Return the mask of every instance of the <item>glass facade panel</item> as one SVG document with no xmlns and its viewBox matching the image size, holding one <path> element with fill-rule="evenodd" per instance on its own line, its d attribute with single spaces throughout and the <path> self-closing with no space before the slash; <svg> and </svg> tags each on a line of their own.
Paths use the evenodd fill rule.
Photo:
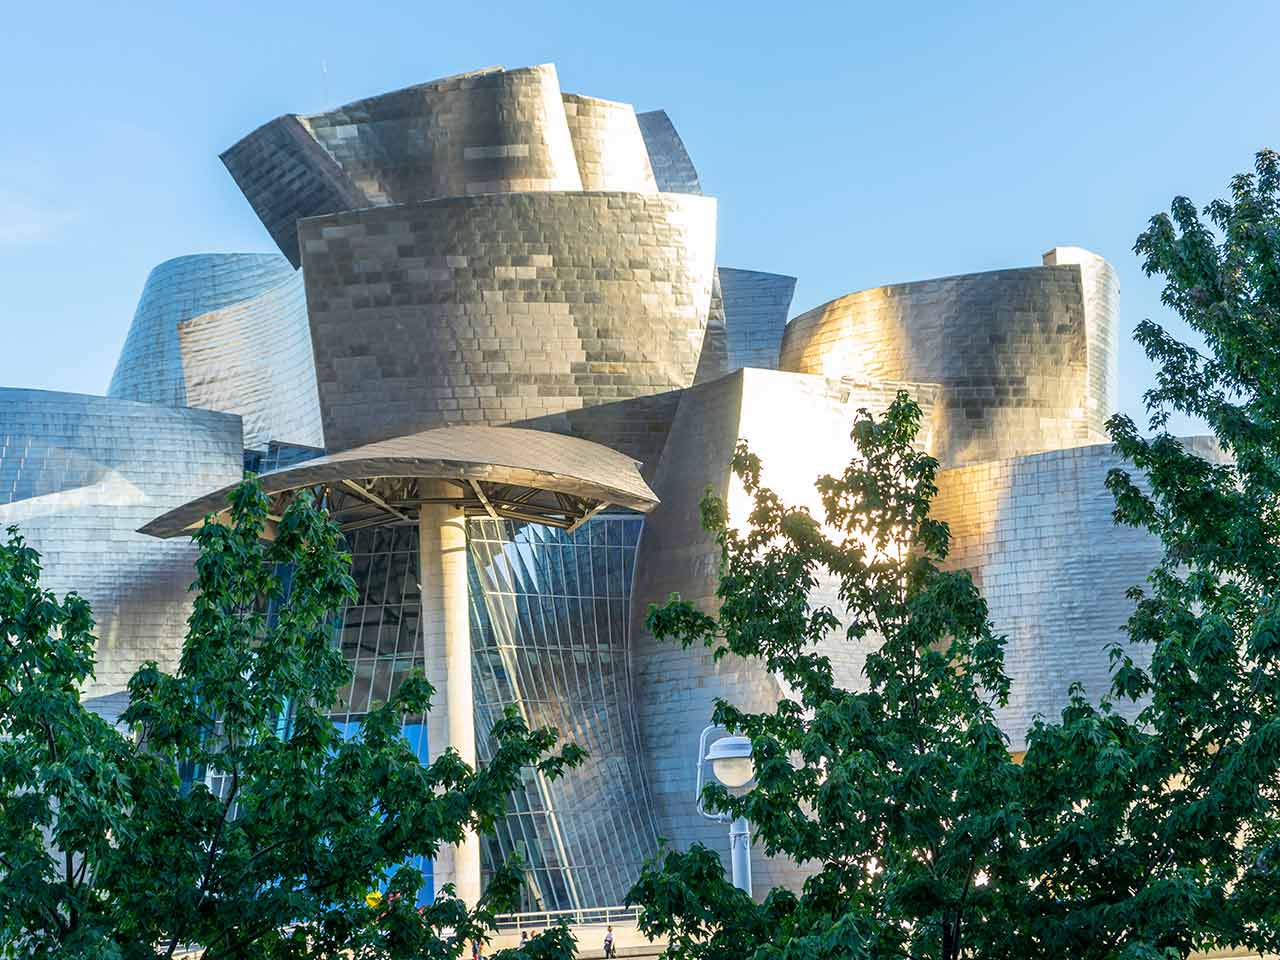
<svg viewBox="0 0 1280 960">
<path fill-rule="evenodd" d="M 508 801 L 509 813 L 493 837 L 482 838 L 483 869 L 487 877 L 498 862 L 518 853 L 526 864 L 523 910 L 549 910 L 622 904 L 645 858 L 656 852 L 656 827 L 639 764 L 639 742 L 631 705 L 627 631 L 632 569 L 643 520 L 638 514 L 607 514 L 593 518 L 572 533 L 552 527 L 508 521 L 473 520 L 468 523 L 471 620 L 478 759 L 483 765 L 493 754 L 492 725 L 506 707 L 515 706 L 531 726 L 554 725 L 564 740 L 579 743 L 590 755 L 583 766 L 552 783 L 530 771 Z"/>
</svg>

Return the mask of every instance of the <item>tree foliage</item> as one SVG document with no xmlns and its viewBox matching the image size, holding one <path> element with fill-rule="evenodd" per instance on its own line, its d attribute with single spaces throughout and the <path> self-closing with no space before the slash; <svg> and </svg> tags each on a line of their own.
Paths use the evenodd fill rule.
<svg viewBox="0 0 1280 960">
<path fill-rule="evenodd" d="M 1012 762 L 991 710 L 1010 690 L 983 602 L 966 575 L 940 571 L 949 531 L 928 516 L 936 463 L 912 447 L 920 413 L 901 395 L 880 421 L 862 413 L 853 432 L 858 453 L 842 477 L 820 479 L 825 523 L 787 506 L 760 484 L 760 463 L 740 446 L 733 467 L 756 502 L 746 532 L 730 529 L 723 504 L 707 499 L 703 517 L 723 552 L 718 613 L 712 616 L 674 598 L 646 620 L 655 636 L 757 659 L 796 692 L 770 712 L 750 715 L 718 701 L 714 720 L 752 738 L 760 782 L 745 797 L 708 787 L 707 806 L 749 817 L 767 854 L 786 854 L 813 871 L 799 894 L 775 888 L 757 905 L 727 884 L 717 856 L 702 847 L 668 853 L 647 868 L 631 896 L 644 907 L 645 929 L 672 937 L 674 958 L 1076 958 L 1149 960 L 1235 947 L 1271 954 L 1280 947 L 1280 158 L 1264 150 L 1252 174 L 1234 178 L 1230 197 L 1200 210 L 1184 197 L 1153 219 L 1135 246 L 1147 273 L 1165 279 L 1164 300 L 1205 342 L 1199 350 L 1147 320 L 1135 335 L 1158 368 L 1145 435 L 1127 416 L 1114 416 L 1108 428 L 1131 468 L 1109 474 L 1117 522 L 1147 531 L 1161 543 L 1162 557 L 1144 585 L 1133 586 L 1125 641 L 1111 644 L 1113 688 L 1096 703 L 1077 685 L 1061 718 L 1040 718 L 1029 733 L 1022 764 Z M 864 691 L 839 689 L 820 647 L 843 627 L 834 612 L 807 603 L 821 574 L 839 577 L 850 642 L 879 641 L 866 663 Z M 1178 440 L 1167 429 L 1175 412 L 1207 422 L 1218 447 Z"/>
<path fill-rule="evenodd" d="M 1109 475 L 1117 522 L 1148 531 L 1162 542 L 1162 558 L 1146 584 L 1130 591 L 1137 607 L 1126 625 L 1129 644 L 1115 647 L 1113 697 L 1144 704 L 1135 724 L 1077 696 L 1060 723 L 1033 730 L 1027 761 L 1034 867 L 1046 875 L 1041 926 L 1070 955 L 1083 944 L 1101 940 L 1123 957 L 1185 956 L 1190 950 L 1237 946 L 1273 954 L 1280 947 L 1280 522 L 1280 171 L 1276 154 L 1266 150 L 1256 156 L 1255 173 L 1234 177 L 1230 196 L 1200 210 L 1185 196 L 1174 199 L 1169 214 L 1155 215 L 1134 246 L 1148 274 L 1164 278 L 1163 302 L 1204 339 L 1205 350 L 1186 344 L 1149 319 L 1138 327 L 1135 336 L 1157 368 L 1156 386 L 1146 394 L 1147 435 L 1128 416 L 1114 416 L 1109 425 L 1118 449 L 1133 467 Z M 1222 458 L 1172 436 L 1167 429 L 1174 412 L 1202 420 L 1212 431 Z"/>
<path fill-rule="evenodd" d="M 267 498 L 251 480 L 233 491 L 229 525 L 207 523 L 200 532 L 195 603 L 179 667 L 172 676 L 148 664 L 131 679 L 124 734 L 82 708 L 76 688 L 92 672 L 92 619 L 85 602 L 73 594 L 61 602 L 38 587 L 39 559 L 14 532 L 0 555 L 0 634 L 6 640 L 0 667 L 0 941 L 21 957 L 150 958 L 197 947 L 204 958 L 442 958 L 459 956 L 491 929 L 495 911 L 511 908 L 519 883 L 518 864 L 498 872 L 476 910 L 469 910 L 447 889 L 425 908 L 415 906 L 423 876 L 406 862 L 461 840 L 465 828 L 487 830 L 503 812 L 505 797 L 531 764 L 553 778 L 583 757 L 576 746 L 554 751 L 555 730 L 530 730 L 511 712 L 493 730 L 499 746 L 492 761 L 476 772 L 450 750 L 424 767 L 401 734 L 402 723 L 427 713 L 433 690 L 420 676 L 406 680 L 388 703 L 367 714 L 356 738 L 344 739 L 326 716 L 351 672 L 333 641 L 334 614 L 354 595 L 349 560 L 336 525 L 306 495 L 296 498 L 266 543 Z M 573 956 L 568 930 L 557 927 L 512 956 L 549 958 Z M 381 888 L 386 894 L 370 906 L 365 895 Z M 288 591 L 279 573 L 292 570 Z"/>
<path fill-rule="evenodd" d="M 679 958 L 960 957 L 999 937 L 1007 918 L 999 906 L 1006 887 L 1019 879 L 1019 774 L 992 710 L 1008 693 L 1000 638 L 992 632 L 984 602 L 967 574 L 939 569 L 949 544 L 947 526 L 929 516 L 937 462 L 913 445 L 921 410 L 904 392 L 878 421 L 863 410 L 853 428 L 857 455 L 842 475 L 818 480 L 824 509 L 822 521 L 786 505 L 761 482 L 761 462 L 740 444 L 732 467 L 755 502 L 745 531 L 730 527 L 723 503 L 710 495 L 704 502 L 704 522 L 723 551 L 718 612 L 714 617 L 678 599 L 650 611 L 646 625 L 657 636 L 758 660 L 795 692 L 770 712 L 750 715 L 718 700 L 713 721 L 752 738 L 758 785 L 740 797 L 715 784 L 707 788 L 707 807 L 747 817 L 767 854 L 783 854 L 815 871 L 800 896 L 777 888 L 758 906 L 726 884 L 716 856 L 703 848 L 673 853 L 648 868 L 631 896 L 643 906 L 646 931 L 671 936 Z M 849 642 L 868 644 L 865 690 L 841 689 L 821 645 L 842 628 Z M 807 600 L 823 576 L 837 577 L 843 616 Z"/>
</svg>

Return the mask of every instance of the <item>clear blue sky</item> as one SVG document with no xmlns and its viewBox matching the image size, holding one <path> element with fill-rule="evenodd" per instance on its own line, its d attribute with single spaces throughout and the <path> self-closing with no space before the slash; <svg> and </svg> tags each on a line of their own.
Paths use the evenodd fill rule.
<svg viewBox="0 0 1280 960">
<path fill-rule="evenodd" d="M 104 392 L 147 271 L 163 259 L 196 251 L 273 251 L 273 245 L 218 160 L 218 153 L 256 126 L 284 112 L 307 112 L 481 65 L 556 62 L 564 89 L 667 110 L 687 142 L 708 193 L 720 198 L 719 262 L 798 275 L 795 312 L 853 290 L 885 283 L 1029 264 L 1054 244 L 1081 244 L 1111 259 L 1122 277 L 1121 405 L 1135 413 L 1152 373 L 1128 334 L 1142 317 L 1166 318 L 1156 283 L 1142 276 L 1130 247 L 1146 220 L 1179 192 L 1203 202 L 1223 192 L 1231 174 L 1248 167 L 1255 149 L 1280 142 L 1280 97 L 1276 97 L 1280 4 L 1262 2 L 950 3 L 472 2 L 89 2 L 10 4 L 0 21 L 6 39 L 0 70 L 5 107 L 0 133 L 0 385 Z"/>
</svg>

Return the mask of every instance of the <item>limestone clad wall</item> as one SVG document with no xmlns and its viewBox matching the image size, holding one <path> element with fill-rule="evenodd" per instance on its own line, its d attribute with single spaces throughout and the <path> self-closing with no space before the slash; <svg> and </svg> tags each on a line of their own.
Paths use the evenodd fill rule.
<svg viewBox="0 0 1280 960">
<path fill-rule="evenodd" d="M 709 198 L 635 193 L 544 193 L 468 196 L 303 220 L 300 229 L 325 440 L 331 451 L 451 423 L 500 424 L 686 387 L 694 377 L 708 311 L 714 265 L 715 205 Z"/>
<path fill-rule="evenodd" d="M 238 481 L 243 467 L 240 417 L 200 410 L 163 407 L 129 401 L 35 390 L 0 389 L 0 529 L 16 523 L 29 544 L 42 554 L 42 585 L 61 596 L 73 589 L 91 603 L 98 639 L 96 676 L 82 692 L 90 705 L 111 716 L 122 708 L 117 695 L 144 660 L 155 660 L 166 669 L 175 668 L 191 609 L 187 591 L 194 578 L 195 548 L 188 539 L 162 541 L 135 531 L 157 515 L 211 490 Z"/>
<path fill-rule="evenodd" d="M 793 319 L 784 332 L 780 361 L 782 369 L 854 378 L 936 382 L 943 386 L 944 423 L 936 452 L 944 464 L 958 465 L 1103 441 L 1114 397 L 1114 360 L 1117 342 L 1115 274 L 1105 262 L 1084 250 L 1064 264 L 1050 250 L 1046 266 L 982 273 L 876 288 L 847 295 Z"/>
</svg>

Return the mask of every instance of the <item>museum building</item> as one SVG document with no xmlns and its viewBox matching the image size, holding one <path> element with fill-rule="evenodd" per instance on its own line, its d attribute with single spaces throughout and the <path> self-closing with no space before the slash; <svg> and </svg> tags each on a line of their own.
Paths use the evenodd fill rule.
<svg viewBox="0 0 1280 960">
<path fill-rule="evenodd" d="M 360 597 L 343 612 L 337 640 L 354 671 L 332 718 L 348 730 L 419 668 L 440 692 L 425 729 L 405 730 L 424 762 L 450 746 L 474 764 L 491 756 L 493 721 L 512 705 L 533 725 L 551 724 L 590 753 L 585 765 L 552 783 L 530 772 L 494 836 L 443 851 L 427 872 L 473 901 L 493 864 L 517 851 L 527 862 L 525 910 L 617 906 L 662 837 L 681 847 L 699 840 L 727 855 L 725 832 L 694 809 L 697 740 L 718 696 L 750 710 L 776 705 L 783 686 L 757 663 L 657 643 L 642 627 L 646 608 L 674 593 L 711 607 L 719 554 L 699 522 L 699 499 L 711 487 L 741 521 L 747 507 L 727 465 L 739 437 L 763 458 L 765 482 L 794 503 L 818 507 L 813 479 L 848 462 L 852 418 L 908 390 L 926 413 L 921 444 L 941 461 L 935 514 L 952 526 L 951 564 L 972 571 L 1003 634 L 1014 693 L 999 716 L 1016 749 L 1036 713 L 1055 714 L 1074 680 L 1099 696 L 1109 684 L 1106 652 L 1128 612 L 1125 588 L 1142 580 L 1160 554 L 1146 534 L 1113 526 L 1104 476 L 1117 462 L 1103 425 L 1115 407 L 1118 283 L 1107 261 L 1079 247 L 1052 247 L 1037 265 L 859 290 L 789 319 L 795 278 L 716 263 L 716 207 L 667 114 L 562 91 L 554 66 L 482 70 L 364 99 L 321 114 L 280 116 L 247 135 L 221 158 L 280 252 L 183 256 L 157 266 L 148 277 L 105 397 L 0 388 L 0 524 L 16 523 L 43 556 L 47 588 L 78 591 L 91 602 L 99 627 L 98 670 L 84 697 L 103 716 L 119 716 L 129 675 L 147 659 L 175 667 L 185 630 L 195 551 L 189 537 L 248 470 L 259 474 L 277 512 L 300 490 L 318 490 L 347 535 Z M 844 685 L 858 686 L 866 650 L 837 635 L 824 645 Z M 752 852 L 759 887 L 800 880 L 799 867 Z"/>
</svg>

